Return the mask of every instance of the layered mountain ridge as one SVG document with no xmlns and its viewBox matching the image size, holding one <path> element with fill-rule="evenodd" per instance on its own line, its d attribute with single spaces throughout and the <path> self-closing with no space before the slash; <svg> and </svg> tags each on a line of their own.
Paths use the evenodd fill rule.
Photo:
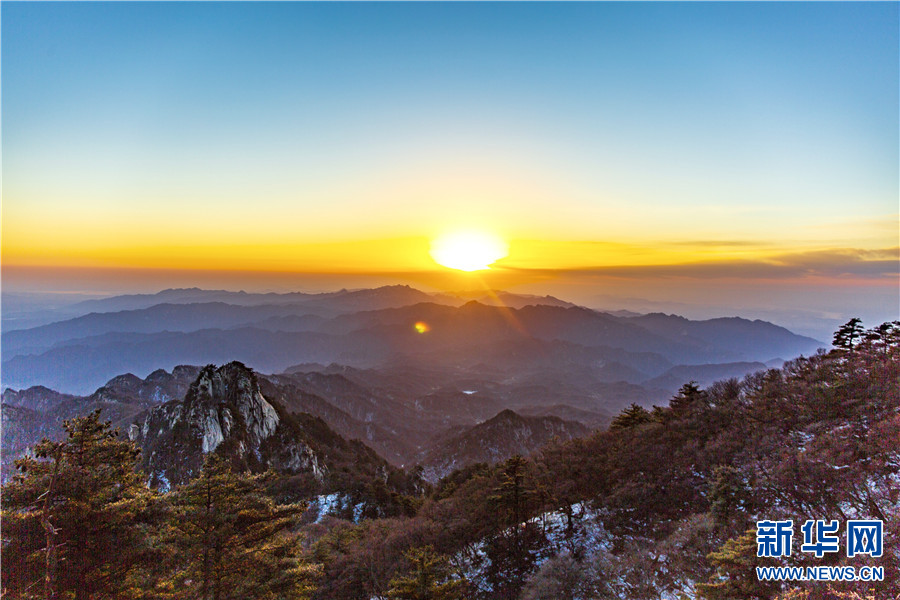
<svg viewBox="0 0 900 600">
<path fill-rule="evenodd" d="M 206 453 L 223 451 L 239 467 L 253 470 L 274 469 L 298 475 L 307 490 L 329 489 L 347 465 L 363 469 L 373 482 L 395 469 L 421 464 L 431 479 L 473 462 L 491 462 L 534 450 L 554 437 L 568 440 L 609 424 L 613 416 L 632 403 L 647 407 L 665 403 L 684 382 L 737 377 L 766 367 L 764 362 L 813 352 L 822 344 L 766 322 L 734 318 L 694 321 L 666 314 L 605 314 L 550 297 L 520 296 L 503 292 L 428 294 L 403 285 L 320 294 L 253 294 L 193 289 L 88 301 L 84 309 L 104 310 L 29 329 L 3 332 L 3 381 L 8 387 L 3 394 L 3 421 L 17 433 L 3 437 L 3 472 L 8 477 L 12 460 L 45 436 L 59 436 L 61 420 L 98 410 L 142 447 L 144 464 L 155 486 L 175 486 L 196 473 Z"/>
<path fill-rule="evenodd" d="M 671 315 L 613 316 L 553 299 L 493 293 L 477 301 L 455 296 L 431 295 L 401 285 L 384 288 L 317 295 L 261 295 L 192 291 L 185 296 L 161 295 L 162 299 L 216 300 L 212 302 L 160 303 L 147 307 L 85 315 L 34 328 L 2 332 L 3 386 L 20 389 L 40 384 L 66 393 L 86 394 L 119 373 L 147 374 L 159 368 L 170 369 L 180 364 L 222 364 L 236 359 L 263 373 L 277 373 L 301 363 L 340 364 L 363 369 L 382 368 L 404 361 L 425 368 L 467 368 L 475 374 L 497 372 L 512 376 L 525 370 L 585 368 L 595 383 L 623 381 L 641 385 L 675 366 L 766 361 L 815 352 L 822 344 L 766 322 L 735 318 L 694 321 Z M 110 299 L 91 302 L 90 307 L 134 305 L 133 298 L 119 303 Z M 222 301 L 236 298 L 245 304 L 232 304 Z M 141 296 L 144 303 L 156 298 Z"/>
</svg>

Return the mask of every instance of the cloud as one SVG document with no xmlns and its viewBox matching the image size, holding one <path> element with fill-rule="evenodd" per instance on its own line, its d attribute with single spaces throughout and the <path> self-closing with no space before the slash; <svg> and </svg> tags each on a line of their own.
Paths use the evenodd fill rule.
<svg viewBox="0 0 900 600">
<path fill-rule="evenodd" d="M 705 248 L 724 247 L 758 247 L 767 245 L 767 243 L 758 241 L 744 240 L 694 240 L 692 241 L 671 242 L 670 245 L 674 246 L 689 247 L 701 247 Z"/>
<path fill-rule="evenodd" d="M 835 249 L 786 254 L 774 257 L 773 262 L 786 267 L 793 267 L 802 269 L 811 274 L 821 274 L 834 276 L 847 275 L 864 275 L 873 276 L 897 274 L 900 270 L 900 248 L 885 248 L 872 250 L 850 249 Z"/>
<path fill-rule="evenodd" d="M 844 248 L 783 254 L 756 260 L 743 259 L 675 264 L 641 265 L 617 265 L 595 266 L 566 269 L 514 269 L 524 274 L 553 273 L 589 277 L 651 278 L 671 278 L 675 277 L 705 279 L 796 279 L 810 277 L 883 279 L 892 279 L 900 275 L 900 248 L 890 248 L 871 250 Z"/>
</svg>

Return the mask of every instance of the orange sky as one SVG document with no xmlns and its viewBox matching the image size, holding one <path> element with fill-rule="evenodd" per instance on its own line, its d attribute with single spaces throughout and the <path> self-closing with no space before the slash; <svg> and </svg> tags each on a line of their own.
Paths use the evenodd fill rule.
<svg viewBox="0 0 900 600">
<path fill-rule="evenodd" d="M 403 282 L 437 290 L 489 286 L 593 301 L 610 295 L 676 303 L 803 307 L 826 314 L 865 309 L 888 317 L 897 315 L 900 74 L 895 3 L 3 3 L 2 273 L 4 290 L 123 292 L 192 285 L 306 291 Z M 463 227 L 488 231 L 509 243 L 509 254 L 488 271 L 468 276 L 437 266 L 428 253 L 432 239 Z"/>
</svg>

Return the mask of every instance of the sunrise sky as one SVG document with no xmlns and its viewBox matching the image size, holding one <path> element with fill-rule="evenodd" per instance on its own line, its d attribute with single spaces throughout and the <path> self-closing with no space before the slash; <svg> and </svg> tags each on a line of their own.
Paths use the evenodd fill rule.
<svg viewBox="0 0 900 600">
<path fill-rule="evenodd" d="M 250 289 L 315 289 L 402 282 L 437 290 L 483 285 L 604 302 L 626 297 L 655 302 L 814 310 L 831 314 L 857 310 L 896 319 L 898 274 L 898 113 L 898 3 L 34 3 L 2 2 L 2 261 L 4 290 L 115 292 L 191 284 Z M 436 265 L 429 251 L 435 238 L 462 228 L 496 235 L 508 245 L 508 256 L 470 276 Z"/>
</svg>

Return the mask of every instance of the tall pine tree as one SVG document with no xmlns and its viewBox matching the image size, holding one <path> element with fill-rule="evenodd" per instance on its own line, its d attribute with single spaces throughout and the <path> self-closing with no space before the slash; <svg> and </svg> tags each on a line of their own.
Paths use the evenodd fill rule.
<svg viewBox="0 0 900 600">
<path fill-rule="evenodd" d="M 129 587 L 130 574 L 149 558 L 149 524 L 147 517 L 154 495 L 142 483 L 135 469 L 139 452 L 131 443 L 120 439 L 108 422 L 101 422 L 98 410 L 85 417 L 69 420 L 63 424 L 68 436 L 64 442 L 41 441 L 34 449 L 34 455 L 17 461 L 18 474 L 2 490 L 3 507 L 2 586 L 11 596 L 19 598 L 74 598 L 78 600 L 97 598 L 128 598 L 138 593 Z"/>
<path fill-rule="evenodd" d="M 303 598 L 308 596 L 316 571 L 301 561 L 298 536 L 290 531 L 306 507 L 300 504 L 278 505 L 263 492 L 267 475 L 234 474 L 223 457 L 213 454 L 208 456 L 198 477 L 177 489 L 171 496 L 171 542 L 174 549 L 171 580 L 160 591 L 168 591 L 176 598 L 189 597 L 204 600 L 218 600 Z"/>
<path fill-rule="evenodd" d="M 528 471 L 529 464 L 523 457 L 516 455 L 506 461 L 503 466 L 503 477 L 499 486 L 490 498 L 500 518 L 501 529 L 487 540 L 485 552 L 490 562 L 484 573 L 491 588 L 489 597 L 493 599 L 516 599 L 528 577 L 534 570 L 546 544 L 546 538 L 536 523 L 527 520 L 531 515 L 530 510 L 534 505 L 533 500 L 535 493 Z"/>
<path fill-rule="evenodd" d="M 436 554 L 431 546 L 420 548 L 414 548 L 405 553 L 405 557 L 410 563 L 412 568 L 406 576 L 397 576 L 391 580 L 391 589 L 387 595 L 392 600 L 457 600 L 463 598 L 466 583 L 464 579 L 451 577 L 449 559 L 445 556 Z"/>
</svg>

